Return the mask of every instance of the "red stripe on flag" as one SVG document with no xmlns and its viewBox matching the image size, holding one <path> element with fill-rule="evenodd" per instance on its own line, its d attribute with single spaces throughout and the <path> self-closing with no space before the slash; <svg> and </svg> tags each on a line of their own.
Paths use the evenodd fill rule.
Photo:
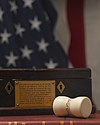
<svg viewBox="0 0 100 125">
<path fill-rule="evenodd" d="M 69 50 L 68 54 L 70 62 L 71 62 L 74 67 L 86 67 L 86 63 L 85 50 L 85 40 L 84 25 L 84 0 L 67 0 L 67 17 L 69 25 L 70 32 L 71 34 Z"/>
</svg>

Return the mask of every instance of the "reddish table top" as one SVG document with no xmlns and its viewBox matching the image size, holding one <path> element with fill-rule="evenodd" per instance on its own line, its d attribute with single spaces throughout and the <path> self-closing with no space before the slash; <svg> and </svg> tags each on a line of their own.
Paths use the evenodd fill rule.
<svg viewBox="0 0 100 125">
<path fill-rule="evenodd" d="M 57 117 L 54 115 L 39 115 L 35 116 L 37 115 L 29 116 L 0 116 L 0 125 L 100 125 L 100 112 L 96 112 L 98 113 L 93 114 L 88 118 L 85 119 L 83 118 L 63 117 Z"/>
</svg>

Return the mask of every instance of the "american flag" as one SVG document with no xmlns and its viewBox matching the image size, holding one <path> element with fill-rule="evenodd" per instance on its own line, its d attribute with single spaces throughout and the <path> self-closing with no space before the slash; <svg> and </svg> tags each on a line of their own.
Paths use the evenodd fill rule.
<svg viewBox="0 0 100 125">
<path fill-rule="evenodd" d="M 11 68 L 15 67 L 20 68 L 63 68 L 67 67 L 67 57 L 59 43 L 55 38 L 53 34 L 53 26 L 56 20 L 56 16 L 57 16 L 56 12 L 53 7 L 51 2 L 48 0 L 0 0 L 0 67 L 2 68 L 6 68 L 10 67 Z"/>
</svg>

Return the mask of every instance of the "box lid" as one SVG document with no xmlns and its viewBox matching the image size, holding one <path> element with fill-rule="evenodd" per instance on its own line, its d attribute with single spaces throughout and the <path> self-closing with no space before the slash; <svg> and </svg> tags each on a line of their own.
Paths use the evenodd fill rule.
<svg viewBox="0 0 100 125">
<path fill-rule="evenodd" d="M 56 79 L 56 78 L 58 79 L 61 78 L 59 79 L 64 78 L 62 79 L 69 78 L 90 78 L 91 76 L 91 69 L 87 68 L 62 68 L 58 69 L 60 68 L 56 69 L 30 69 L 26 68 L 22 69 L 16 68 L 15 69 L 13 68 L 9 69 L 0 69 L 0 79 L 4 78 L 8 79 L 6 78 L 10 79 L 8 78 L 15 79 L 38 79 L 38 80 L 41 79 Z"/>
</svg>

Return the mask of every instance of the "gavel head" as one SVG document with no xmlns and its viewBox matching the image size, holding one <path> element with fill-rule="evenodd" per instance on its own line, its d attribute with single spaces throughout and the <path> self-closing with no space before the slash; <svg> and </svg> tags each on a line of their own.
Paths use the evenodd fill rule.
<svg viewBox="0 0 100 125">
<path fill-rule="evenodd" d="M 73 98 L 73 99 L 66 96 L 59 96 L 55 98 L 53 104 L 53 110 L 56 116 L 69 116 L 67 115 L 71 116 L 69 115 L 73 116 L 86 118 L 89 117 L 92 111 L 92 105 L 91 100 L 87 97 L 83 96 L 85 97 L 79 97 Z"/>
</svg>

